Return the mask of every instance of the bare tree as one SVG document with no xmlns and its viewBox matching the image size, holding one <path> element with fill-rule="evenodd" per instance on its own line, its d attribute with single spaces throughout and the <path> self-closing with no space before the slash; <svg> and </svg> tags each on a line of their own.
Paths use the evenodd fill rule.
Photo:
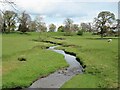
<svg viewBox="0 0 120 90">
<path fill-rule="evenodd" d="M 9 32 L 15 29 L 16 20 L 15 20 L 17 15 L 18 14 L 14 12 L 19 10 L 16 8 L 16 4 L 11 0 L 3 0 L 1 1 L 0 2 L 0 3 L 3 7 L 3 9 L 0 9 L 0 11 L 2 14 L 2 32 Z M 15 11 L 6 10 L 5 6 L 8 6 L 13 8 L 14 10 Z"/>
<path fill-rule="evenodd" d="M 37 25 L 35 21 L 31 21 L 29 24 L 29 28 L 28 26 L 29 30 L 30 31 L 36 31 L 37 29 Z"/>
<path fill-rule="evenodd" d="M 47 30 L 46 24 L 44 23 L 40 23 L 42 24 L 38 25 L 38 30 L 39 28 L 40 32 L 46 32 Z"/>
<path fill-rule="evenodd" d="M 73 20 L 69 18 L 68 18 L 64 21 L 65 27 L 65 29 L 64 27 L 66 34 L 67 35 L 71 35 L 71 33 L 73 30 L 72 31 Z"/>
<path fill-rule="evenodd" d="M 91 23 L 81 23 L 81 27 L 83 31 L 87 32 L 91 32 Z"/>
<path fill-rule="evenodd" d="M 46 32 L 47 30 L 47 28 L 45 22 L 43 22 L 43 17 L 39 16 L 37 16 L 35 20 L 37 26 L 35 27 L 37 27 L 37 31 L 42 32 Z"/>
<path fill-rule="evenodd" d="M 77 24 L 73 24 L 72 26 L 72 30 L 75 32 L 79 31 L 79 25 Z"/>
<path fill-rule="evenodd" d="M 8 10 L 4 12 L 3 15 L 2 25 L 3 23 L 2 27 L 3 25 L 2 32 L 6 32 L 9 33 L 10 31 L 14 31 L 16 22 L 15 19 L 17 15 L 18 14 L 13 11 L 8 11 Z"/>
<path fill-rule="evenodd" d="M 24 33 L 30 30 L 29 29 L 28 27 L 31 20 L 31 18 L 29 14 L 25 13 L 25 10 L 19 18 L 20 25 L 19 26 L 18 30 Z"/>
<path fill-rule="evenodd" d="M 56 28 L 56 27 L 53 23 L 49 25 L 49 31 L 54 32 Z"/>
</svg>

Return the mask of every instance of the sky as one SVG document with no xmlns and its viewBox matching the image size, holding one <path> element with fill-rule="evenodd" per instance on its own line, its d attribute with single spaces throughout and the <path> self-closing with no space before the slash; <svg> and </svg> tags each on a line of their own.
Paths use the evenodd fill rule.
<svg viewBox="0 0 120 90">
<path fill-rule="evenodd" d="M 64 24 L 64 20 L 67 18 L 71 18 L 74 22 L 74 23 L 79 24 L 82 22 L 93 22 L 93 20 L 96 16 L 97 18 L 98 13 L 102 11 L 109 11 L 115 14 L 116 18 L 118 18 L 118 1 L 120 0 L 10 0 L 14 2 L 15 2 L 16 6 L 15 4 L 16 10 L 17 8 L 19 13 L 20 12 L 26 11 L 26 13 L 30 14 L 30 15 L 32 18 L 33 19 L 37 16 L 39 15 L 43 17 L 44 22 L 48 25 L 52 23 L 53 23 L 58 26 L 62 24 Z M 12 10 L 13 8 L 7 5 L 0 5 L 0 9 L 7 10 L 11 9 Z M 4 1 L 5 0 L 0 0 L 0 1 Z"/>
</svg>

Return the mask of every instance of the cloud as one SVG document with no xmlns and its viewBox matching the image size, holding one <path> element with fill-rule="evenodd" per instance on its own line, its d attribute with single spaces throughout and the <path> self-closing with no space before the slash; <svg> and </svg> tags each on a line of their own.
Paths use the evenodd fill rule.
<svg viewBox="0 0 120 90">
<path fill-rule="evenodd" d="M 73 19 L 75 22 L 76 23 L 83 22 L 87 22 L 88 20 L 88 22 L 92 21 L 94 17 L 96 17 L 99 12 L 104 10 L 108 10 L 112 12 L 117 16 L 117 10 L 118 12 L 117 8 L 118 8 L 117 4 L 118 0 L 97 0 L 97 2 L 94 0 L 11 0 L 14 1 L 16 4 L 16 6 L 20 12 L 24 11 L 24 10 L 28 13 L 33 17 L 37 16 L 35 15 L 39 15 L 43 16 L 43 17 L 47 23 L 52 23 L 52 22 L 57 24 L 59 23 L 63 23 L 63 20 L 68 17 Z"/>
<path fill-rule="evenodd" d="M 23 11 L 25 10 L 29 13 L 34 14 L 47 15 L 49 17 L 79 17 L 77 16 L 81 17 L 86 15 L 86 14 L 82 9 L 81 5 L 80 5 L 76 2 L 65 2 L 62 0 L 57 0 L 57 2 L 53 2 L 53 0 L 51 0 L 51 2 L 48 0 L 43 0 L 45 1 L 41 0 L 42 1 L 36 0 L 30 0 L 29 2 L 26 0 L 23 2 L 23 0 L 16 0 L 15 4 L 16 3 L 18 7 L 19 8 L 20 8 L 19 10 Z"/>
<path fill-rule="evenodd" d="M 22 11 L 25 10 L 29 13 L 33 14 L 37 14 L 46 15 L 50 17 L 55 17 L 53 16 L 58 17 L 79 17 L 77 16 L 81 17 L 85 16 L 89 13 L 91 13 L 91 11 L 95 11 L 97 9 L 105 9 L 107 4 L 105 6 L 104 2 L 100 4 L 98 2 L 95 4 L 92 3 L 91 5 L 90 2 L 79 2 L 82 0 L 71 0 L 67 1 L 63 0 L 28 0 L 30 1 L 26 0 L 15 0 L 15 2 L 20 9 L 19 10 L 21 9 Z M 113 6 L 112 8 L 114 8 Z"/>
</svg>

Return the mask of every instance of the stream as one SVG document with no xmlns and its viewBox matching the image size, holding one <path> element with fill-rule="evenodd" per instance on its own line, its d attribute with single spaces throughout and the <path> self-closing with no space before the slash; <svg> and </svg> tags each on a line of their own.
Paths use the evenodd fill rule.
<svg viewBox="0 0 120 90">
<path fill-rule="evenodd" d="M 76 57 L 65 53 L 63 50 L 57 50 L 54 48 L 59 46 L 51 46 L 53 47 L 49 47 L 48 50 L 51 50 L 57 53 L 64 55 L 64 57 L 66 61 L 69 65 L 69 67 L 65 69 L 59 70 L 53 73 L 46 77 L 42 78 L 39 79 L 32 84 L 29 88 L 60 88 L 63 84 L 69 80 L 74 76 L 77 74 L 82 74 L 82 69 L 83 69 L 79 62 L 76 60 Z"/>
</svg>

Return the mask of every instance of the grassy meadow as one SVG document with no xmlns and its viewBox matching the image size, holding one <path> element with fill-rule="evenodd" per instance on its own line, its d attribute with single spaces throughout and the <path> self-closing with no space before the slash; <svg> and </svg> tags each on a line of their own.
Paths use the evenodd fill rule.
<svg viewBox="0 0 120 90">
<path fill-rule="evenodd" d="M 0 33 L 0 90 L 2 87 L 2 35 Z"/>
<path fill-rule="evenodd" d="M 76 57 L 80 59 L 80 61 L 83 66 L 85 70 L 84 74 L 80 75 L 78 75 L 74 77 L 69 81 L 65 83 L 62 87 L 63 88 L 114 88 L 118 87 L 118 38 L 116 37 L 104 37 L 104 39 L 101 39 L 100 36 L 96 35 L 91 35 L 91 33 L 86 33 L 82 36 L 76 36 L 78 35 L 70 36 L 55 36 L 51 38 L 48 39 L 48 41 L 57 42 L 55 43 L 62 44 L 62 46 L 60 47 L 58 47 L 58 49 L 62 49 L 65 51 L 73 54 L 77 56 Z M 112 38 L 113 41 L 109 43 L 106 41 L 110 38 Z M 63 40 L 57 39 L 59 38 L 63 38 Z"/>
<path fill-rule="evenodd" d="M 46 49 L 45 47 L 50 46 L 52 45 L 50 44 L 40 42 L 36 42 L 31 39 L 37 39 L 39 35 L 37 33 L 27 34 L 23 35 L 16 33 L 13 34 L 3 34 L 2 37 L 2 46 L 3 44 L 2 51 L 2 81 L 3 79 L 2 86 L 4 88 L 18 88 L 18 87 L 22 88 L 30 86 L 35 80 L 41 77 L 43 77 L 57 70 L 58 69 L 68 66 L 68 65 L 65 61 L 63 56 L 52 51 Z M 22 57 L 26 58 L 26 61 L 19 61 L 18 58 L 20 57 Z"/>
<path fill-rule="evenodd" d="M 87 39 L 89 38 L 80 39 L 77 37 L 75 37 L 79 39 L 77 39 L 73 38 L 73 42 L 69 40 L 66 41 L 70 41 L 66 43 L 76 45 L 73 47 L 65 47 L 64 49 L 69 52 L 73 52 L 77 54 L 76 55 L 86 67 L 85 68 L 85 73 L 82 75 L 80 75 L 76 76 L 64 85 L 63 84 L 63 88 L 72 88 L 76 87 L 81 88 L 89 88 L 87 87 L 94 88 L 104 88 L 108 87 L 110 88 L 114 88 L 118 86 L 118 40 L 116 39 L 112 39 L 114 40 L 110 43 L 109 44 L 105 38 L 105 40 L 95 39 Z"/>
<path fill-rule="evenodd" d="M 54 52 L 47 50 L 43 47 L 47 47 L 52 45 L 54 44 L 46 43 L 44 42 L 49 41 L 61 44 L 62 45 L 56 49 L 62 49 L 66 51 L 67 52 L 73 53 L 77 56 L 76 57 L 80 59 L 80 63 L 84 66 L 85 66 L 85 70 L 83 74 L 77 75 L 63 85 L 62 88 L 114 88 L 118 87 L 118 38 L 116 37 L 105 37 L 104 39 L 100 39 L 100 36 L 96 35 L 91 35 L 91 33 L 86 33 L 82 36 L 75 35 L 71 36 L 64 36 L 64 33 L 56 32 L 50 32 L 48 33 L 44 33 L 40 35 L 38 33 L 18 34 L 20 33 L 7 34 L 3 34 L 2 37 L 2 64 L 3 78 L 2 76 L 3 84 L 3 88 L 27 87 L 34 81 L 40 77 L 46 76 L 47 75 L 57 70 L 58 69 L 68 66 L 68 65 L 65 61 L 63 56 Z M 18 58 L 22 56 L 26 57 L 26 61 L 19 61 Z M 36 42 L 32 40 L 34 39 L 38 39 L 39 35 L 43 42 Z M 113 41 L 110 43 L 106 42 L 108 38 L 112 38 Z"/>
</svg>

